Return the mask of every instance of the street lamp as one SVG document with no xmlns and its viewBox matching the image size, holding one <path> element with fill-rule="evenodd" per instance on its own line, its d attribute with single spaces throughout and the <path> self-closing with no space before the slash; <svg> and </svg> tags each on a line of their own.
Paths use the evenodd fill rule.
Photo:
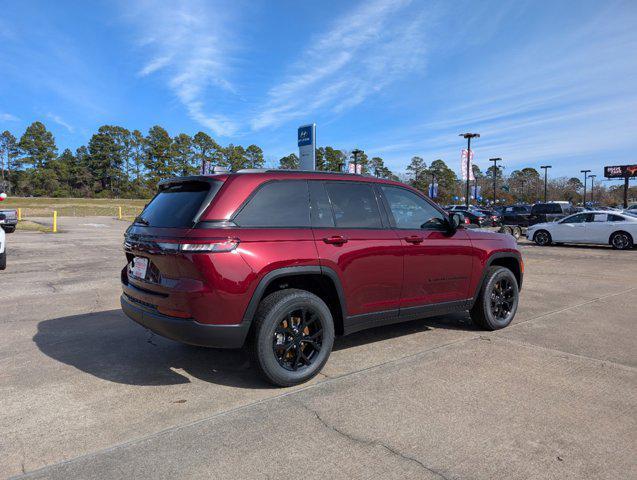
<svg viewBox="0 0 637 480">
<path fill-rule="evenodd" d="M 358 173 L 357 164 L 358 166 L 358 155 L 365 153 L 361 150 L 359 149 L 355 149 L 352 152 L 353 157 L 354 155 L 354 173 Z"/>
<path fill-rule="evenodd" d="M 591 180 L 591 203 L 594 202 L 594 177 L 595 179 L 596 175 L 592 174 L 588 176 Z"/>
<path fill-rule="evenodd" d="M 551 165 L 546 165 L 539 168 L 544 169 L 544 203 L 548 202 L 547 201 L 547 172 L 549 168 L 553 168 L 552 167 Z"/>
<path fill-rule="evenodd" d="M 498 157 L 499 158 L 492 158 L 488 160 L 492 162 L 493 162 L 493 202 L 495 205 L 496 201 L 496 188 L 497 168 L 497 162 L 502 161 L 502 159 Z"/>
<path fill-rule="evenodd" d="M 582 205 L 585 206 L 586 202 L 586 198 L 587 178 L 587 174 L 591 172 L 590 168 L 586 170 L 582 170 L 579 172 L 584 173 L 584 184 L 583 201 Z"/>
<path fill-rule="evenodd" d="M 472 138 L 479 138 L 481 134 L 475 133 L 464 133 L 458 135 L 467 139 L 467 143 L 466 178 L 466 205 L 467 209 L 469 208 L 470 190 L 470 175 L 471 177 L 470 167 L 471 151 L 470 146 Z"/>
</svg>

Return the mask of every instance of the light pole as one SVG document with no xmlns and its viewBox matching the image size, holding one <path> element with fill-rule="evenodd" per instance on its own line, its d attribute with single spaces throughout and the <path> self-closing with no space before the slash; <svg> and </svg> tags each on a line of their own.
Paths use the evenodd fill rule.
<svg viewBox="0 0 637 480">
<path fill-rule="evenodd" d="M 584 173 L 584 184 L 583 201 L 582 206 L 585 206 L 586 202 L 586 198 L 587 178 L 587 174 L 591 172 L 590 168 L 586 170 L 582 170 L 579 172 Z"/>
<path fill-rule="evenodd" d="M 472 138 L 479 138 L 481 134 L 475 133 L 464 133 L 458 135 L 467 139 L 467 149 L 466 172 L 466 205 L 467 209 L 469 208 L 470 194 L 470 178 L 471 174 L 470 170 L 471 164 L 471 151 L 470 147 Z"/>
<path fill-rule="evenodd" d="M 591 203 L 594 202 L 594 177 L 595 179 L 596 175 L 592 174 L 588 176 L 591 180 Z"/>
<path fill-rule="evenodd" d="M 358 155 L 362 154 L 363 152 L 362 150 L 358 149 L 354 149 L 352 152 L 352 154 L 354 158 L 354 172 L 355 174 L 358 173 L 357 167 L 358 163 Z"/>
<path fill-rule="evenodd" d="M 499 158 L 492 158 L 488 160 L 492 162 L 493 162 L 493 203 L 495 206 L 496 200 L 496 190 L 497 168 L 497 162 L 502 161 L 502 159 L 498 157 Z"/>
<path fill-rule="evenodd" d="M 544 169 L 544 203 L 548 202 L 547 201 L 547 172 L 549 168 L 553 168 L 552 167 L 551 165 L 546 165 L 539 168 Z"/>
</svg>

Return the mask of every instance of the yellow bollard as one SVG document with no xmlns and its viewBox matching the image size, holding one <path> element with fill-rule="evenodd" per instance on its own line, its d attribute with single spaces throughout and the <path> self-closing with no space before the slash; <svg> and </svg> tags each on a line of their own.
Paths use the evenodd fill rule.
<svg viewBox="0 0 637 480">
<path fill-rule="evenodd" d="M 16 209 L 18 210 L 18 221 L 21 221 L 22 220 L 21 209 L 21 208 Z"/>
<path fill-rule="evenodd" d="M 53 211 L 53 227 L 52 231 L 53 233 L 57 233 L 57 211 Z"/>
<path fill-rule="evenodd" d="M 118 219 L 121 220 L 122 220 L 122 207 L 120 206 L 118 206 Z"/>
</svg>

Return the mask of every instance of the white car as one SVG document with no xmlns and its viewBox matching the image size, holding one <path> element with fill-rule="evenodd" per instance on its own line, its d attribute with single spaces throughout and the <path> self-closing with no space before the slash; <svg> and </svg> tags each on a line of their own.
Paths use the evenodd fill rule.
<svg viewBox="0 0 637 480">
<path fill-rule="evenodd" d="M 619 212 L 597 211 L 588 211 L 574 214 L 555 222 L 535 224 L 529 227 L 526 234 L 528 239 L 533 241 L 538 245 L 543 246 L 555 243 L 609 244 L 616 249 L 628 249 L 632 248 L 637 237 L 637 216 Z"/>
<path fill-rule="evenodd" d="M 4 270 L 6 267 L 6 235 L 3 229 L 1 227 L 0 230 L 0 270 Z"/>
</svg>

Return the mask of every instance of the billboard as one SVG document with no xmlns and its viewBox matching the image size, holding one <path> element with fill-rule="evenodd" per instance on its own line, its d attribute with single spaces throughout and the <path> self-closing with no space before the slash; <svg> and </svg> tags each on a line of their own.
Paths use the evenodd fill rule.
<svg viewBox="0 0 637 480">
<path fill-rule="evenodd" d="M 604 176 L 608 178 L 616 178 L 637 177 L 637 163 L 632 165 L 612 166 L 604 166 Z"/>
<path fill-rule="evenodd" d="M 315 153 L 316 145 L 316 124 L 309 124 L 307 125 L 303 125 L 298 128 L 297 135 L 299 151 L 299 164 L 301 170 L 316 170 L 316 151 Z"/>
</svg>

